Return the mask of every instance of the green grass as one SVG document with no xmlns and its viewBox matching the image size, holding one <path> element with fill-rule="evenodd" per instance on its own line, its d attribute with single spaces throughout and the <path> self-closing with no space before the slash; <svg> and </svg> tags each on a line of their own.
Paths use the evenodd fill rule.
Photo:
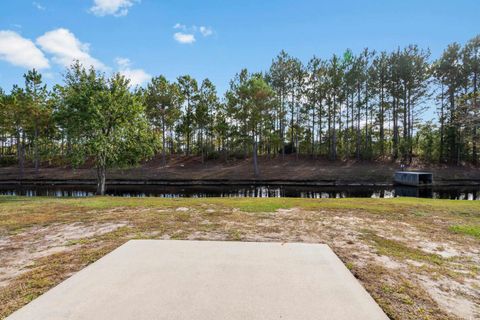
<svg viewBox="0 0 480 320">
<path fill-rule="evenodd" d="M 213 205 L 238 208 L 243 211 L 254 212 L 272 212 L 282 208 L 300 207 L 306 209 L 339 209 L 364 210 L 374 213 L 417 213 L 429 213 L 433 210 L 466 216 L 480 217 L 480 201 L 441 200 L 437 199 L 403 198 L 382 199 L 360 198 L 328 199 L 273 198 L 184 198 L 170 199 L 150 197 L 142 198 L 102 197 L 76 198 L 60 198 L 38 197 L 32 198 L 24 197 L 0 196 L 0 207 L 7 208 L 22 207 L 26 209 L 43 205 L 64 205 L 74 207 L 96 209 L 108 209 L 122 207 L 178 207 L 182 206 L 197 207 L 204 205 Z"/>
<path fill-rule="evenodd" d="M 451 231 L 458 234 L 462 234 L 474 237 L 478 239 L 480 239 L 480 225 L 454 225 L 449 228 L 450 232 Z"/>
<path fill-rule="evenodd" d="M 288 209 L 293 206 L 293 202 L 283 199 L 274 199 L 270 198 L 260 202 L 258 201 L 244 201 L 240 202 L 237 206 L 241 211 L 248 212 L 275 212 L 279 209 Z"/>
<path fill-rule="evenodd" d="M 436 213 L 445 213 L 470 218 L 480 223 L 480 201 L 467 201 L 409 198 L 378 199 L 362 198 L 324 199 L 276 198 L 183 198 L 179 199 L 149 198 L 96 197 L 82 198 L 59 198 L 37 197 L 33 198 L 23 197 L 0 196 L 0 216 L 7 215 L 13 210 L 17 213 L 33 213 L 43 209 L 42 214 L 49 211 L 49 207 L 54 208 L 57 213 L 77 211 L 82 212 L 90 210 L 103 210 L 121 208 L 175 208 L 184 206 L 196 209 L 208 207 L 215 208 L 236 208 L 245 212 L 274 212 L 281 208 L 286 209 L 296 207 L 308 210 L 319 210 L 323 209 L 334 210 L 346 210 L 363 211 L 376 214 L 395 214 L 410 215 L 420 218 Z"/>
<path fill-rule="evenodd" d="M 401 260 L 410 260 L 429 263 L 437 265 L 442 265 L 445 261 L 440 255 L 429 253 L 419 249 L 410 247 L 398 241 L 385 238 L 368 231 L 364 233 L 365 238 L 373 242 L 379 254 L 395 258 Z"/>
</svg>

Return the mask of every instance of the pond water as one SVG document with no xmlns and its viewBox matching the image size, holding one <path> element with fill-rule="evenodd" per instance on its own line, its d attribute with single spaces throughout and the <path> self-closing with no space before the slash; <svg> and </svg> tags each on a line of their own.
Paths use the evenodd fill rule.
<svg viewBox="0 0 480 320">
<path fill-rule="evenodd" d="M 181 197 L 291 197 L 314 198 L 344 198 L 348 197 L 367 198 L 387 198 L 408 196 L 412 197 L 465 200 L 480 200 L 480 186 L 466 186 L 444 187 L 422 188 L 399 186 L 371 187 L 310 187 L 288 186 L 191 186 L 187 187 L 159 186 L 123 186 L 114 185 L 107 187 L 107 194 L 112 196 L 135 197 L 166 197 L 170 198 Z M 61 197 L 86 197 L 95 195 L 95 186 L 83 185 L 56 185 L 46 186 L 24 185 L 20 186 L 6 185 L 0 186 L 0 195 L 44 196 Z"/>
</svg>

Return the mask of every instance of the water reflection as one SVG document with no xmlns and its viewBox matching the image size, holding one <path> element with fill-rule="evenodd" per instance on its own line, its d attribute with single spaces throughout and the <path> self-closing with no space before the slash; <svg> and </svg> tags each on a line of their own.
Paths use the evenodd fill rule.
<svg viewBox="0 0 480 320">
<path fill-rule="evenodd" d="M 343 198 L 348 197 L 371 198 L 413 197 L 443 199 L 474 200 L 480 200 L 480 187 L 468 186 L 421 188 L 399 186 L 375 187 L 309 187 L 287 186 L 204 186 L 178 187 L 151 186 L 109 186 L 106 193 L 112 196 L 135 197 L 161 197 L 165 198 L 194 197 L 198 198 L 207 197 L 259 197 L 263 198 L 276 197 L 328 198 Z M 0 195 L 44 196 L 61 197 L 89 197 L 95 194 L 94 186 L 79 185 L 75 186 L 70 185 L 66 186 L 58 185 L 46 186 L 25 185 L 21 186 L 0 186 Z"/>
</svg>

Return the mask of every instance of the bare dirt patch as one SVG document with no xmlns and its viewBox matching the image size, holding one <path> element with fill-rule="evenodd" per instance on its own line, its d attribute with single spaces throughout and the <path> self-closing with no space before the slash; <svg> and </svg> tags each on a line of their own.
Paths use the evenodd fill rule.
<svg viewBox="0 0 480 320">
<path fill-rule="evenodd" d="M 108 233 L 127 225 L 126 223 L 95 223 L 87 225 L 79 222 L 70 224 L 55 224 L 44 227 L 33 227 L 21 233 L 1 238 L 0 241 L 0 255 L 2 259 L 0 261 L 0 287 L 7 286 L 12 279 L 29 270 L 37 259 L 69 250 L 75 250 L 77 243 L 75 241 Z"/>
</svg>

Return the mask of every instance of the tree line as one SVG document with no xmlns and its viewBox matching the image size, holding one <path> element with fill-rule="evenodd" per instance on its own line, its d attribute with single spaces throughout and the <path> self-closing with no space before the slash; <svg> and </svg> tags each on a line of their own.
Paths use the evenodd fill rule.
<svg viewBox="0 0 480 320">
<path fill-rule="evenodd" d="M 417 157 L 427 162 L 462 164 L 468 162 L 477 166 L 480 123 L 478 80 L 480 69 L 480 35 L 463 44 L 451 43 L 436 60 L 432 59 L 430 52 L 415 45 L 399 48 L 391 52 L 377 52 L 367 49 L 355 54 L 349 49 L 342 56 L 334 55 L 328 59 L 313 57 L 306 64 L 283 51 L 273 59 L 270 68 L 263 72 L 252 73 L 244 69 L 234 76 L 226 93 L 221 98 L 209 78 L 200 82 L 188 75 L 180 76 L 173 82 L 162 76 L 155 77 L 144 87 L 131 88 L 129 81 L 119 74 L 109 76 L 75 62 L 66 70 L 63 83 L 48 90 L 39 71 L 31 70 L 24 75 L 25 83 L 23 87 L 15 85 L 9 93 L 0 90 L 0 164 L 19 165 L 20 177 L 28 160 L 38 170 L 43 162 L 51 165 L 91 163 L 97 170 L 98 193 L 104 194 L 107 167 L 130 166 L 159 153 L 165 166 L 170 155 L 179 154 L 200 156 L 203 163 L 206 159 L 252 158 L 254 174 L 259 175 L 258 156 L 283 158 L 288 154 L 314 158 L 400 161 L 407 164 Z M 424 122 L 425 110 L 435 108 L 435 120 Z"/>
</svg>

